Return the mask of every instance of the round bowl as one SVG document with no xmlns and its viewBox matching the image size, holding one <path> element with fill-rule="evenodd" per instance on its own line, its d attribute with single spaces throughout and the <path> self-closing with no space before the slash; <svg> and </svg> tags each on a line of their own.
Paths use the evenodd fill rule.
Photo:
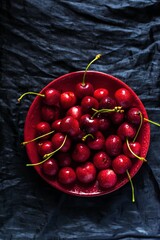
<svg viewBox="0 0 160 240">
<path fill-rule="evenodd" d="M 73 186 L 62 185 L 58 182 L 56 178 L 49 178 L 42 173 L 40 165 L 34 167 L 38 174 L 48 183 L 55 188 L 65 193 L 77 196 L 88 197 L 92 197 L 99 196 L 110 193 L 117 190 L 124 185 L 129 182 L 127 174 L 123 177 L 119 178 L 115 186 L 107 189 L 101 189 L 98 185 L 96 181 L 92 184 L 85 186 L 77 181 Z M 90 82 L 96 88 L 104 88 L 108 89 L 111 96 L 113 95 L 116 90 L 123 87 L 129 90 L 132 95 L 134 99 L 134 106 L 137 106 L 140 110 L 145 118 L 148 118 L 146 110 L 144 106 L 139 98 L 136 94 L 130 87 L 120 80 L 110 75 L 101 72 L 93 71 L 88 71 L 86 75 L 86 82 Z M 27 141 L 31 139 L 35 138 L 36 134 L 35 128 L 36 124 L 41 121 L 40 113 L 42 98 L 37 96 L 32 103 L 27 114 L 25 123 L 24 132 L 24 141 Z M 45 90 L 49 88 L 55 88 L 61 92 L 70 91 L 74 92 L 76 84 L 82 81 L 84 71 L 79 71 L 77 72 L 72 72 L 59 77 L 51 82 L 45 87 L 44 87 L 40 93 L 44 93 Z M 142 127 L 138 136 L 138 141 L 141 145 L 140 156 L 145 158 L 147 154 L 149 148 L 150 140 L 150 125 L 146 122 Z M 26 145 L 26 149 L 29 159 L 31 163 L 36 163 L 40 161 L 40 157 L 37 150 L 36 142 L 32 142 Z M 131 178 L 138 172 L 144 162 L 136 159 L 133 164 L 130 170 L 130 174 Z"/>
</svg>

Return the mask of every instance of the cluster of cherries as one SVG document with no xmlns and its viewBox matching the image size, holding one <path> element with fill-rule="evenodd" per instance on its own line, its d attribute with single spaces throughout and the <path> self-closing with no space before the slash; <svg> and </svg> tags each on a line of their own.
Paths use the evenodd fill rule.
<svg viewBox="0 0 160 240">
<path fill-rule="evenodd" d="M 142 157 L 140 157 L 141 146 L 137 139 L 143 121 L 145 121 L 139 109 L 134 106 L 132 93 L 127 88 L 119 88 L 111 95 L 108 89 L 102 88 L 94 89 L 93 84 L 85 82 L 85 75 L 87 70 L 91 63 L 100 57 L 98 54 L 95 59 L 87 66 L 82 82 L 77 84 L 74 91 L 61 92 L 56 89 L 50 88 L 45 90 L 43 94 L 37 94 L 42 98 L 41 105 L 41 121 L 35 126 L 36 134 L 35 138 L 22 143 L 24 145 L 34 141 L 37 141 L 37 150 L 41 160 L 40 162 L 33 164 L 27 164 L 27 166 L 40 166 L 42 173 L 50 179 L 55 179 L 64 186 L 71 186 L 77 183 L 81 184 L 86 187 L 96 181 L 100 189 L 107 189 L 115 186 L 119 177 L 121 178 L 127 174 L 131 184 L 133 199 L 134 202 L 134 190 L 129 171 L 136 160 L 147 161 Z M 24 96 L 27 92 L 18 99 L 20 100 Z"/>
</svg>

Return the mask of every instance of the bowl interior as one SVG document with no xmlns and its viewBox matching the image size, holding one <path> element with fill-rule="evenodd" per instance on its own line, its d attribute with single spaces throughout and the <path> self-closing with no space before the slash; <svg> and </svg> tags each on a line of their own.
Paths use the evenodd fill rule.
<svg viewBox="0 0 160 240">
<path fill-rule="evenodd" d="M 118 189 L 124 185 L 129 181 L 127 175 L 125 177 L 119 178 L 117 184 L 112 188 L 107 189 L 103 190 L 99 188 L 97 182 L 94 183 L 86 187 L 81 184 L 77 183 L 71 187 L 67 187 L 59 184 L 56 179 L 50 179 L 43 174 L 42 174 L 40 166 L 33 166 L 37 172 L 44 180 L 57 189 L 70 194 L 79 196 L 90 197 L 103 195 L 114 191 Z M 134 98 L 134 106 L 137 106 L 142 112 L 144 117 L 147 118 L 147 113 L 145 108 L 141 101 L 134 91 L 130 87 L 120 80 L 110 75 L 104 73 L 93 71 L 88 71 L 86 75 L 86 82 L 91 82 L 95 89 L 100 87 L 108 89 L 111 97 L 118 88 L 124 87 L 130 91 Z M 35 138 L 35 127 L 37 123 L 41 121 L 40 115 L 41 105 L 41 97 L 36 96 L 32 103 L 27 114 L 25 123 L 24 136 L 24 141 Z M 55 88 L 61 92 L 68 91 L 72 91 L 74 92 L 76 84 L 82 81 L 84 71 L 75 72 L 69 73 L 58 78 L 49 83 L 46 87 L 42 89 L 41 94 L 48 88 Z M 148 151 L 150 140 L 150 127 L 148 123 L 142 125 L 142 127 L 138 139 L 141 145 L 140 157 L 146 157 Z M 37 152 L 36 142 L 33 142 L 26 145 L 27 153 L 31 163 L 35 163 L 40 161 L 40 158 Z M 130 172 L 132 178 L 139 170 L 143 163 L 143 162 L 137 159 L 135 160 Z"/>
</svg>

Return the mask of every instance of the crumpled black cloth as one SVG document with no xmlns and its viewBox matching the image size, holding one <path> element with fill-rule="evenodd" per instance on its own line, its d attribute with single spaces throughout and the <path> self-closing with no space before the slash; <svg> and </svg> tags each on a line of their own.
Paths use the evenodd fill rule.
<svg viewBox="0 0 160 240">
<path fill-rule="evenodd" d="M 33 168 L 28 168 L 24 165 L 29 161 L 26 152 L 20 144 L 23 140 L 23 131 L 25 118 L 33 97 L 26 97 L 19 106 L 16 99 L 26 91 L 39 91 L 54 78 L 66 73 L 85 69 L 86 65 L 96 54 L 100 53 L 104 56 L 93 64 L 91 69 L 111 74 L 121 79 L 133 88 L 144 104 L 148 112 L 149 118 L 160 123 L 160 0 L 126 0 L 120 1 L 112 0 L 108 1 L 104 0 L 99 1 L 93 0 L 80 1 L 70 0 L 1 0 L 1 37 L 0 42 L 1 46 L 0 99 L 0 225 L 0 240 L 51 240 L 56 239 L 111 240 L 160 239 L 160 149 L 159 145 L 160 129 L 152 124 L 151 129 L 151 143 L 147 157 L 148 163 L 144 165 L 133 180 L 135 188 L 136 202 L 131 203 L 131 190 L 128 184 L 112 194 L 94 198 L 80 198 L 67 195 L 51 187 L 40 178 Z"/>
</svg>

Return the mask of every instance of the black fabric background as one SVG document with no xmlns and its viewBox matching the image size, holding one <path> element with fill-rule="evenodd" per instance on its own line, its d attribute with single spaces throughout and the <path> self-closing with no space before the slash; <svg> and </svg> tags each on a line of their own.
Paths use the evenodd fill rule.
<svg viewBox="0 0 160 240">
<path fill-rule="evenodd" d="M 96 198 L 79 198 L 64 194 L 46 184 L 36 173 L 33 168 L 26 168 L 25 164 L 29 161 L 24 148 L 19 145 L 23 140 L 23 129 L 26 114 L 34 97 L 26 97 L 21 104 L 17 104 L 17 98 L 26 91 L 39 91 L 52 80 L 61 75 L 70 72 L 84 69 L 87 63 L 99 53 L 103 54 L 102 58 L 92 65 L 91 69 L 111 74 L 118 77 L 132 87 L 144 104 L 148 112 L 149 118 L 160 123 L 160 0 L 128 0 L 119 1 L 113 0 L 88 0 L 84 1 L 64 0 L 1 0 L 1 60 L 0 95 L 0 207 L 0 240 L 27 240 L 80 239 L 84 240 L 99 239 L 115 240 L 160 239 L 160 150 L 159 146 L 160 128 L 151 125 L 151 142 L 147 157 L 148 163 L 143 165 L 138 174 L 134 177 L 133 182 L 135 187 L 136 203 L 131 203 L 131 190 L 129 184 L 111 194 Z"/>
</svg>

